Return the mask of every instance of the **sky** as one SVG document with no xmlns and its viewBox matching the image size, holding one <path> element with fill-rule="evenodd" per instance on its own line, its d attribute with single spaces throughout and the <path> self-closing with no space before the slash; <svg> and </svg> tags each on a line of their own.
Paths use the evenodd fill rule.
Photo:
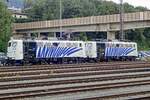
<svg viewBox="0 0 150 100">
<path fill-rule="evenodd" d="M 150 9 L 150 0 L 123 0 L 123 1 L 135 6 L 141 6 L 146 7 Z M 106 0 L 109 1 L 113 1 L 117 3 L 121 2 L 119 1 L 121 0 Z"/>
</svg>

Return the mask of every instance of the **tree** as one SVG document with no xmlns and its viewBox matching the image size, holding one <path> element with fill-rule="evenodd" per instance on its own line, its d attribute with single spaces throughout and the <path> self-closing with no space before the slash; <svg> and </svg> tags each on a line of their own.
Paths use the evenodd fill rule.
<svg viewBox="0 0 150 100">
<path fill-rule="evenodd" d="M 23 3 L 24 1 L 23 5 L 24 3 L 24 9 L 28 9 L 31 8 L 34 3 L 34 0 L 24 0 Z"/>
<path fill-rule="evenodd" d="M 114 14 L 119 13 L 119 5 L 111 1 L 97 0 L 61 0 L 62 2 L 62 18 L 72 18 L 79 17 L 94 16 L 101 15 Z M 25 0 L 25 5 L 31 6 L 29 7 L 31 8 L 26 11 L 29 15 L 29 17 L 35 20 L 48 20 L 59 19 L 59 15 L 60 11 L 59 12 L 60 7 L 59 4 L 60 0 Z M 134 6 L 130 5 L 127 3 L 126 4 L 125 2 L 124 7 L 125 12 L 129 12 L 142 11 L 147 10 L 146 8 L 142 7 L 137 7 L 135 8 Z"/>
<path fill-rule="evenodd" d="M 35 20 L 46 20 L 59 19 L 60 13 L 60 6 L 59 4 L 60 0 L 38 0 L 40 1 L 36 1 L 36 3 L 33 3 L 31 9 L 29 9 L 26 11 L 29 15 L 29 17 Z M 90 0 L 62 0 L 62 18 L 72 18 L 77 17 L 92 16 L 96 15 L 96 8 L 94 2 L 93 2 Z"/>
<path fill-rule="evenodd" d="M 59 4 L 60 0 L 45 0 L 45 3 L 44 1 L 42 8 L 43 6 L 42 16 L 42 20 L 56 19 L 59 19 L 60 13 L 60 5 L 59 7 L 60 2 Z M 62 10 L 63 12 L 63 7 Z"/>
<path fill-rule="evenodd" d="M 124 12 L 127 13 L 131 12 L 135 12 L 137 10 L 134 8 L 135 7 L 127 3 L 124 3 Z"/>
<path fill-rule="evenodd" d="M 0 51 L 4 51 L 2 52 L 6 51 L 7 43 L 10 37 L 11 33 L 11 24 L 12 20 L 11 15 L 7 9 L 6 5 L 2 2 L 0 2 Z"/>
<path fill-rule="evenodd" d="M 148 9 L 144 7 L 139 6 L 135 8 L 137 12 L 138 11 L 144 11 L 148 10 Z"/>
<path fill-rule="evenodd" d="M 70 18 L 81 17 L 92 16 L 96 15 L 96 10 L 97 10 L 95 6 L 94 2 L 91 1 L 93 0 L 62 0 L 63 2 L 63 18 Z"/>
<path fill-rule="evenodd" d="M 103 15 L 114 14 L 119 13 L 119 5 L 118 5 L 115 3 L 111 1 L 99 1 L 95 2 L 95 4 L 97 7 L 96 6 L 97 10 L 97 15 Z"/>
</svg>

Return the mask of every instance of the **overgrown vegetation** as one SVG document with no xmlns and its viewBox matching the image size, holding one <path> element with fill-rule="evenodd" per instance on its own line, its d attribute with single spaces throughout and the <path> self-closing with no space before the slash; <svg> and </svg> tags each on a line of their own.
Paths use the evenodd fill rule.
<svg viewBox="0 0 150 100">
<path fill-rule="evenodd" d="M 6 49 L 7 43 L 10 37 L 11 33 L 12 29 L 11 31 L 11 26 L 12 20 L 10 12 L 8 11 L 6 5 L 4 4 L 5 3 L 0 1 L 0 51 L 4 51 L 2 52 L 6 51 Z"/>
<path fill-rule="evenodd" d="M 88 16 L 95 16 L 99 15 L 114 14 L 119 13 L 119 5 L 111 1 L 99 0 L 62 0 L 60 1 L 62 1 L 62 17 L 65 18 L 85 17 Z M 29 0 L 24 0 L 25 4 L 24 8 L 26 9 L 25 12 L 29 14 L 29 18 L 31 18 L 33 20 L 46 20 L 59 19 L 59 8 L 60 10 L 59 2 L 60 0 Z M 135 7 L 131 5 L 127 4 L 129 3 L 124 3 L 124 12 L 132 12 L 148 10 L 146 8 L 142 7 Z"/>
</svg>

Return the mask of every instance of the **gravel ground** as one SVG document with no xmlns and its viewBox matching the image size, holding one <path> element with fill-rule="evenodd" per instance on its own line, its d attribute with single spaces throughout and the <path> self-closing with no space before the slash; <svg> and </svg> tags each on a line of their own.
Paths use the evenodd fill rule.
<svg viewBox="0 0 150 100">
<path fill-rule="evenodd" d="M 104 96 L 108 96 L 117 94 L 121 94 L 132 93 L 139 92 L 150 91 L 150 85 L 142 85 L 140 86 L 136 87 L 138 86 L 136 86 L 124 88 L 111 89 L 100 91 L 101 90 L 94 91 L 80 92 L 74 93 L 70 93 L 59 95 L 49 96 L 39 97 L 31 98 L 23 99 L 26 100 L 75 100 L 80 99 L 91 98 Z M 130 99 L 137 97 L 138 96 L 130 96 L 126 97 L 120 97 L 119 99 L 119 96 L 117 100 L 122 100 L 123 98 Z M 148 96 L 150 95 L 150 94 L 144 94 Z M 143 96 L 142 94 L 141 97 Z"/>
</svg>

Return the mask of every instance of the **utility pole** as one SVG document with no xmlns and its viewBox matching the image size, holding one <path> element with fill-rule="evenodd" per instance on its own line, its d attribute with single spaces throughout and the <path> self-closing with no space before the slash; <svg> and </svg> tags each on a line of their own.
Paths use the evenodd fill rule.
<svg viewBox="0 0 150 100">
<path fill-rule="evenodd" d="M 60 37 L 62 40 L 62 0 L 59 1 L 60 9 L 60 20 L 59 18 L 60 22 Z"/>
<path fill-rule="evenodd" d="M 124 31 L 124 11 L 123 0 L 120 0 L 120 37 L 119 35 L 120 40 L 125 40 Z"/>
</svg>

